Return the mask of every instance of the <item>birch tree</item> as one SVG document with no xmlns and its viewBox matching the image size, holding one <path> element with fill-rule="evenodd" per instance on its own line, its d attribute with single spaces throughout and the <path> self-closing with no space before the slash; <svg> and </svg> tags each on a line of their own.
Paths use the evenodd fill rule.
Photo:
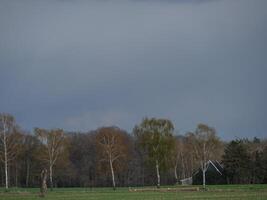
<svg viewBox="0 0 267 200">
<path fill-rule="evenodd" d="M 183 178 L 185 178 L 184 171 L 184 162 L 183 147 L 184 145 L 182 139 L 178 138 L 175 138 L 174 147 L 171 153 L 171 160 L 174 170 L 174 176 L 177 184 L 179 182 L 178 173 L 177 174 L 178 166 L 180 166 L 181 167 L 182 175 Z"/>
<path fill-rule="evenodd" d="M 105 127 L 98 129 L 96 132 L 96 141 L 98 156 L 100 157 L 100 161 L 104 161 L 104 162 L 108 163 L 110 170 L 112 178 L 113 189 L 115 190 L 116 188 L 115 173 L 115 167 L 114 167 L 116 163 L 121 163 L 126 160 L 128 155 L 129 155 L 129 140 L 127 136 L 126 132 L 116 127 Z"/>
<path fill-rule="evenodd" d="M 48 164 L 49 170 L 49 174 L 50 188 L 52 191 L 53 187 L 53 168 L 61 155 L 64 153 L 65 149 L 66 142 L 64 133 L 62 129 L 54 129 L 50 130 L 35 128 L 35 133 L 37 137 L 43 145 L 44 149 L 43 155 L 42 155 L 40 159 L 44 161 Z"/>
<path fill-rule="evenodd" d="M 216 157 L 216 153 L 221 149 L 221 143 L 218 137 L 217 137 L 215 129 L 204 124 L 199 124 L 196 129 L 195 133 L 188 133 L 188 135 L 187 135 L 191 142 L 192 146 L 194 150 L 194 154 L 197 160 L 200 164 L 200 167 L 202 171 L 203 185 L 203 189 L 207 188 L 206 187 L 206 173 L 208 166 L 208 161 Z"/>
<path fill-rule="evenodd" d="M 157 178 L 157 187 L 160 188 L 160 171 L 167 167 L 168 161 L 171 157 L 171 153 L 174 147 L 174 142 L 173 133 L 174 127 L 171 121 L 166 119 L 162 119 L 150 118 L 152 119 L 145 118 L 139 125 L 134 128 L 134 133 L 136 137 L 137 141 L 142 149 L 147 153 L 147 158 L 155 167 Z"/>
<path fill-rule="evenodd" d="M 18 131 L 18 129 L 14 118 L 12 115 L 4 113 L 0 113 L 0 160 L 4 163 L 5 179 L 5 185 L 6 191 L 9 187 L 9 178 L 8 180 L 9 174 L 8 170 L 9 164 L 15 157 L 16 157 L 19 150 L 19 144 L 20 146 L 19 140 L 21 136 Z"/>
</svg>

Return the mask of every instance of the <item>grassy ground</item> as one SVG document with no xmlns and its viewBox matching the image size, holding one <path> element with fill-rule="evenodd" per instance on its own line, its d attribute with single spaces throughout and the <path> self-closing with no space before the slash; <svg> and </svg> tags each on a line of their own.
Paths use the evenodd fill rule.
<svg viewBox="0 0 267 200">
<path fill-rule="evenodd" d="M 195 200 L 214 199 L 241 200 L 256 200 L 254 199 L 262 200 L 267 199 L 267 185 L 222 185 L 218 186 L 208 186 L 208 191 L 190 191 L 168 192 L 155 192 L 151 191 L 147 192 L 129 192 L 127 188 L 118 188 L 115 192 L 110 188 L 95 188 L 91 189 L 87 188 L 58 188 L 51 192 L 49 191 L 44 199 L 51 200 L 114 200 L 166 200 L 182 199 Z M 23 189 L 25 188 L 11 188 L 7 193 L 2 187 L 0 190 L 0 200 L 29 200 L 42 199 L 38 197 L 39 189 L 37 188 Z"/>
</svg>

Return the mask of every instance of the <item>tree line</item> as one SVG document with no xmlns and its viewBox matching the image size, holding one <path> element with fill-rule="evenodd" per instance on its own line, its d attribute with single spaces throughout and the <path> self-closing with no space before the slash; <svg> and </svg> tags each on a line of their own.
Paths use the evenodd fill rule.
<svg viewBox="0 0 267 200">
<path fill-rule="evenodd" d="M 200 168 L 202 172 L 203 188 L 206 184 L 206 175 L 207 167 L 206 163 L 210 160 L 218 160 L 223 166 L 226 183 L 232 184 L 267 183 L 267 141 L 256 138 L 254 140 L 238 139 L 228 142 L 222 141 L 218 136 L 215 129 L 205 124 L 199 124 L 195 130 L 184 135 L 174 135 L 174 124 L 169 119 L 145 118 L 133 128 L 132 134 L 115 126 L 99 128 L 88 132 L 67 132 L 62 129 L 53 129 L 35 128 L 33 133 L 27 133 L 20 128 L 12 115 L 0 112 L 0 186 L 7 188 L 11 186 L 20 187 L 39 187 L 40 183 L 41 172 L 47 169 L 50 188 L 57 187 L 85 187 L 112 186 L 114 190 L 118 186 L 136 186 L 155 185 L 159 188 L 161 184 L 177 184 L 182 179 L 192 176 Z"/>
</svg>

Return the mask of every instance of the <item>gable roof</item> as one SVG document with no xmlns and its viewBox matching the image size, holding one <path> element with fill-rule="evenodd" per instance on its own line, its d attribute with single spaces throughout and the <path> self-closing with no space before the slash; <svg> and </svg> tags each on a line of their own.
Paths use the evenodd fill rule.
<svg viewBox="0 0 267 200">
<path fill-rule="evenodd" d="M 210 160 L 208 161 L 208 165 L 211 164 L 216 169 L 216 171 L 222 175 L 222 173 L 221 170 L 217 169 L 220 168 L 219 166 L 221 166 L 221 165 L 218 165 L 218 163 L 217 163 L 218 161 L 215 161 L 215 163 Z M 216 165 L 217 164 L 217 166 Z M 215 163 L 216 163 L 216 164 Z M 209 166 L 208 167 L 209 167 Z"/>
<path fill-rule="evenodd" d="M 223 172 L 223 167 L 217 160 L 213 161 L 210 160 L 206 162 L 206 166 L 208 171 L 209 166 L 212 166 L 221 176 Z M 203 170 L 201 168 L 197 168 L 199 169 L 193 173 L 193 177 L 194 176 L 200 172 L 201 171 Z"/>
</svg>

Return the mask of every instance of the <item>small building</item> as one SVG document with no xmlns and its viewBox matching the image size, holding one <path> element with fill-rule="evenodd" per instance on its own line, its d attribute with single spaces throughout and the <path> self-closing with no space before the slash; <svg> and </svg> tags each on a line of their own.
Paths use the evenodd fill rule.
<svg viewBox="0 0 267 200">
<path fill-rule="evenodd" d="M 181 180 L 180 179 L 181 185 L 192 185 L 192 177 L 188 177 L 190 178 L 186 178 Z"/>
</svg>

